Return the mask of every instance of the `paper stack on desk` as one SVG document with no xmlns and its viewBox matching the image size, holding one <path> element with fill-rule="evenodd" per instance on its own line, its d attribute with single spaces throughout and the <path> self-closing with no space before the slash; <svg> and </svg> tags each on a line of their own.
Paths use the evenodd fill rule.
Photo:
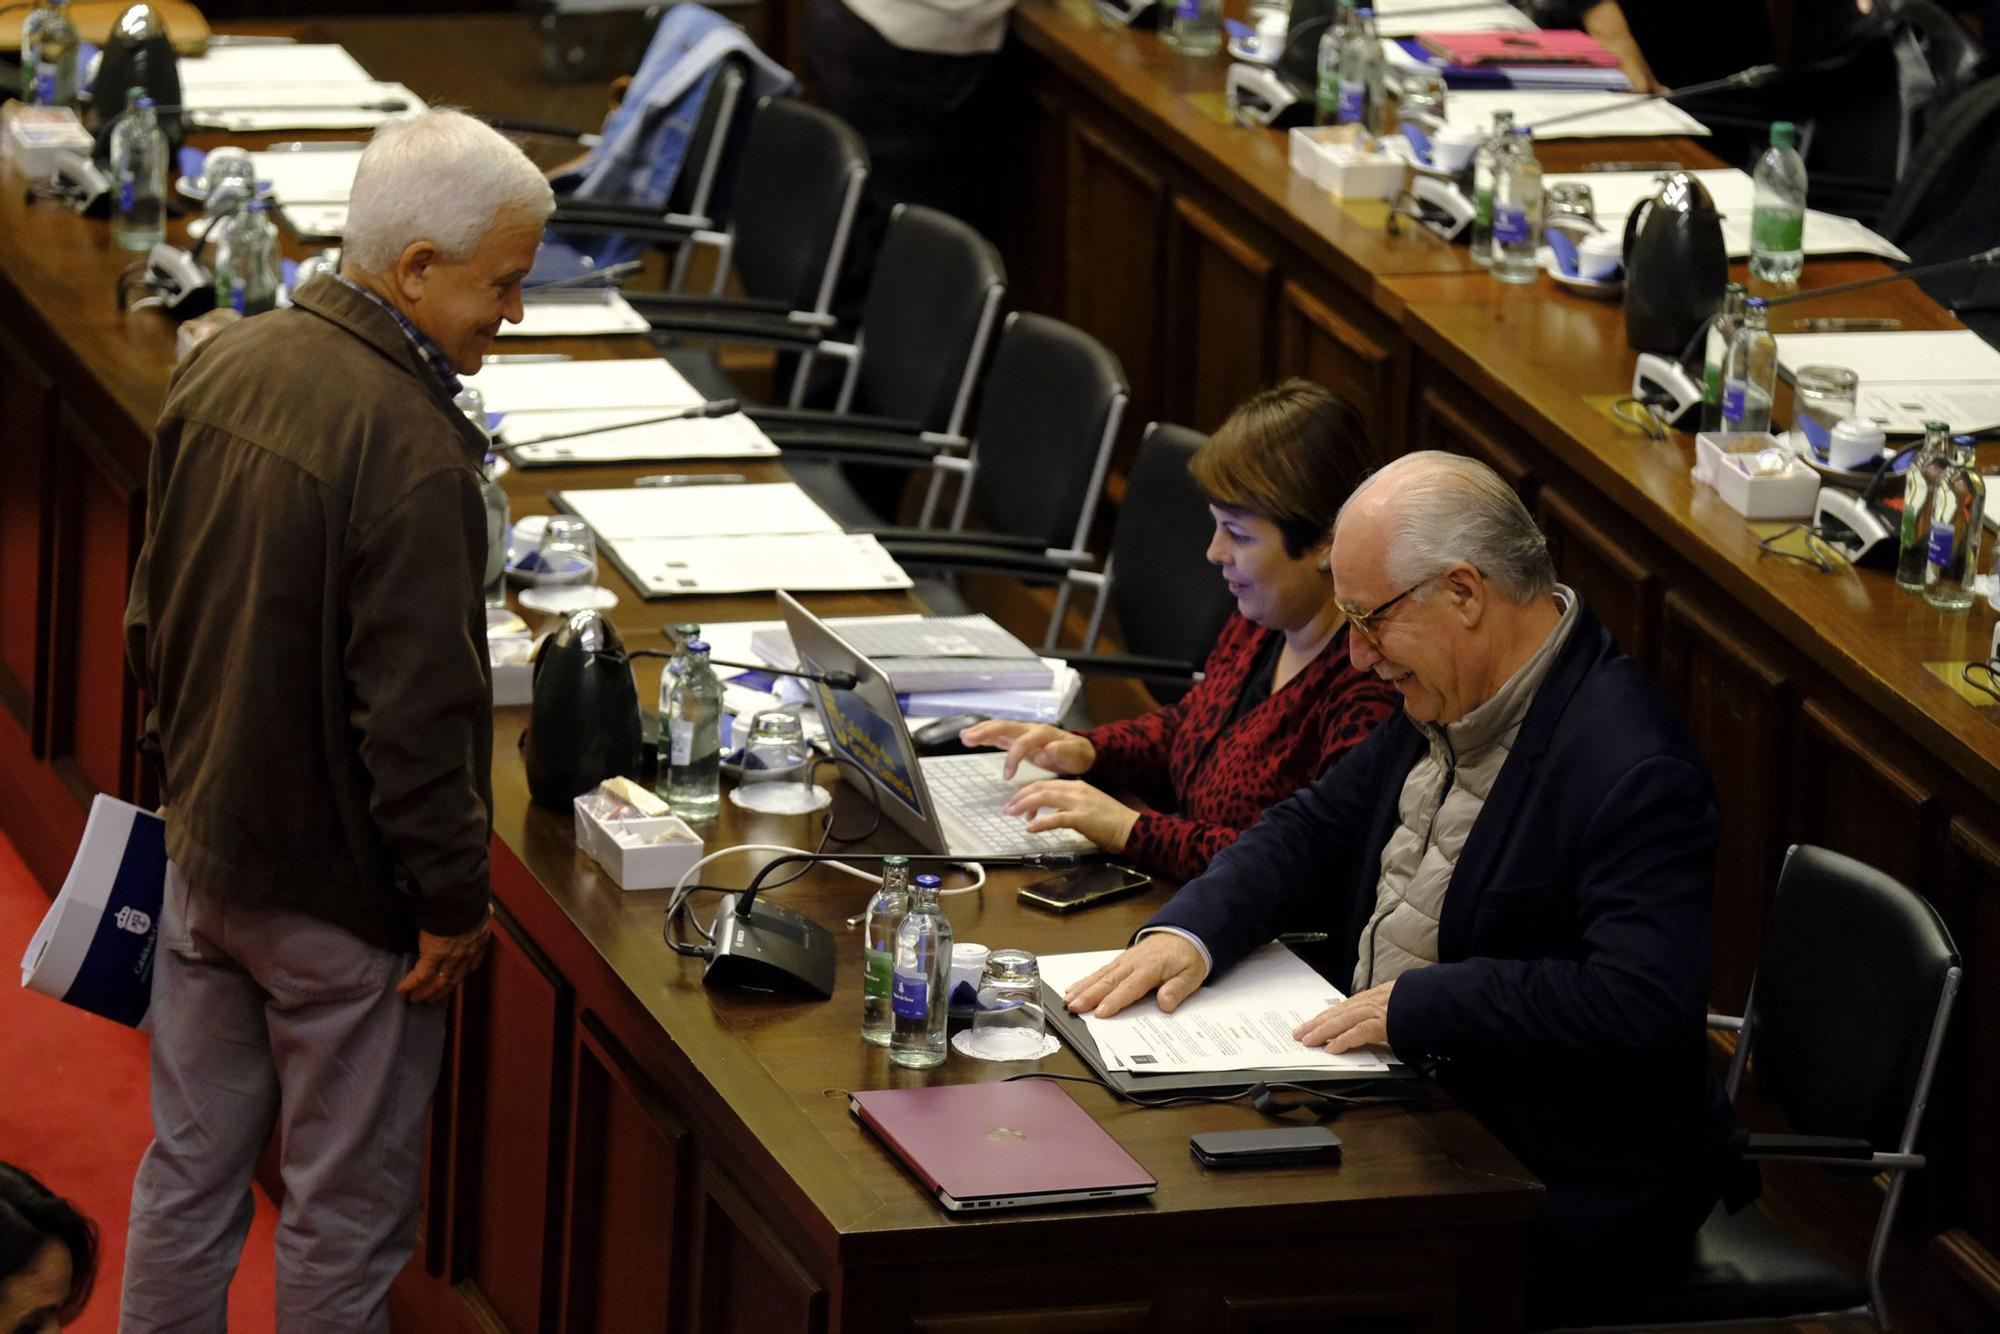
<svg viewBox="0 0 2000 1334">
<path fill-rule="evenodd" d="M 314 148 L 303 151 L 269 151 L 250 154 L 256 179 L 267 184 L 292 232 L 305 239 L 335 239 L 344 233 L 350 192 L 364 146 L 358 143 L 350 147 Z"/>
<path fill-rule="evenodd" d="M 1802 365 L 1844 366 L 1858 375 L 1857 414 L 1896 434 L 1922 434 L 1924 420 L 1944 420 L 1955 434 L 1985 431 L 2000 425 L 2000 354 L 1974 332 L 1962 330 L 1805 334 L 1777 334 L 1780 369 L 1789 379 Z"/>
<path fill-rule="evenodd" d="M 1494 111 L 1505 109 L 1514 112 L 1517 125 L 1533 127 L 1537 140 L 1575 138 L 1709 136 L 1709 130 L 1692 115 L 1664 101 L 1633 103 L 1628 95 L 1591 91 L 1513 90 L 1456 90 L 1446 98 L 1446 123 L 1457 128 L 1490 132 Z M 1536 123 L 1556 116 L 1576 116 L 1544 128 Z"/>
<path fill-rule="evenodd" d="M 1300 1044 L 1290 1035 L 1295 1028 L 1346 997 L 1282 944 L 1274 941 L 1260 948 L 1166 1015 L 1150 997 L 1107 1019 L 1084 1015 L 1085 1027 L 1109 1069 L 1140 1074 L 1166 1074 L 1311 1069 L 1388 1072 L 1388 1063 L 1373 1049 L 1335 1054 Z M 1041 979 L 1058 995 L 1117 956 L 1118 950 L 1040 956 Z"/>
<path fill-rule="evenodd" d="M 760 428 L 744 414 L 668 422 L 648 421 L 666 412 L 703 403 L 703 396 L 663 358 L 488 364 L 464 382 L 482 392 L 489 412 L 502 415 L 498 436 L 516 462 L 529 467 L 603 462 L 772 457 L 779 451 Z M 663 531 L 623 534 L 618 536 L 687 536 Z M 570 437 L 541 445 L 552 436 Z"/>
<path fill-rule="evenodd" d="M 646 333 L 650 327 L 646 319 L 614 290 L 606 293 L 604 299 L 585 302 L 538 300 L 526 294 L 523 304 L 525 317 L 519 324 L 503 325 L 500 335 L 527 337 L 598 336 Z"/>
<path fill-rule="evenodd" d="M 1590 189 L 1598 222 L 1606 229 L 1617 233 L 1634 207 L 1643 199 L 1650 198 L 1658 190 L 1658 174 L 1646 172 L 1546 174 L 1544 189 L 1560 184 L 1580 184 Z M 1753 177 L 1737 168 L 1696 170 L 1686 173 L 1700 181 L 1723 216 L 1723 235 L 1728 254 L 1732 259 L 1746 259 L 1751 253 L 1751 223 L 1754 200 Z M 1866 254 L 1907 263 L 1909 256 L 1885 238 L 1852 219 L 1809 208 L 1805 216 L 1803 246 L 1807 255 Z"/>
<path fill-rule="evenodd" d="M 395 117 L 424 109 L 424 102 L 405 85 L 374 80 L 343 47 L 308 43 L 213 47 L 204 55 L 178 61 L 185 117 L 190 123 L 242 133 L 269 130 L 371 128 Z"/>
<path fill-rule="evenodd" d="M 1421 32 L 1469 31 L 1534 31 L 1537 26 L 1528 15 L 1507 4 L 1463 5 L 1441 5 L 1439 0 L 1375 0 L 1375 19 L 1378 35 L 1386 39 L 1413 36 Z"/>
</svg>

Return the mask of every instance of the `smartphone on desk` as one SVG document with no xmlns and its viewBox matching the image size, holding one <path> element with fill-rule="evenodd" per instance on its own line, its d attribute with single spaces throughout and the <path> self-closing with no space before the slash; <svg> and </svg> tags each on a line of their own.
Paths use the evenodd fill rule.
<svg viewBox="0 0 2000 1334">
<path fill-rule="evenodd" d="M 1054 913 L 1067 913 L 1108 901 L 1137 891 L 1150 883 L 1150 876 L 1134 869 L 1107 863 L 1098 863 L 1078 867 L 1061 874 L 1033 882 L 1019 890 L 1018 898 L 1023 904 Z"/>
<path fill-rule="evenodd" d="M 1212 1168 L 1265 1167 L 1320 1163 L 1339 1163 L 1341 1155 L 1341 1141 L 1331 1130 L 1323 1126 L 1300 1126 L 1249 1131 L 1204 1133 L 1191 1136 L 1189 1141 L 1191 1154 L 1205 1166 Z"/>
</svg>

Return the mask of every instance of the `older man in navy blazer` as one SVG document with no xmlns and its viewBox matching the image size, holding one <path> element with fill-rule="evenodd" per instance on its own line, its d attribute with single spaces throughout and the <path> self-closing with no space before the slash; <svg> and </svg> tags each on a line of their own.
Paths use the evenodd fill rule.
<svg viewBox="0 0 2000 1334">
<path fill-rule="evenodd" d="M 1165 1011 L 1281 931 L 1325 929 L 1344 949 L 1352 996 L 1299 1027 L 1296 1037 L 1334 1051 L 1385 1042 L 1404 1060 L 1429 1070 L 1548 1185 L 1548 1209 L 1534 1240 L 1529 1305 L 1536 1320 L 1584 1318 L 1598 1298 L 1672 1275 L 1732 1166 L 1732 1113 L 1705 1054 L 1704 1021 L 1716 811 L 1708 773 L 1671 708 L 1572 591 L 1556 583 L 1542 537 L 1517 497 L 1493 471 L 1460 456 L 1430 452 L 1404 456 L 1357 488 L 1337 523 L 1331 563 L 1356 665 L 1394 684 L 1405 706 L 1332 772 L 1273 808 L 1157 914 L 1128 951 L 1068 992 L 1069 1008 L 1110 1015 L 1155 990 Z"/>
</svg>

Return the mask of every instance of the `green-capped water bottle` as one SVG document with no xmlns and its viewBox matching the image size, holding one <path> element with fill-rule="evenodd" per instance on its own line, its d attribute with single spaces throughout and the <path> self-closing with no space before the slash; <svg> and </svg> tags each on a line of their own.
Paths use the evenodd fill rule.
<svg viewBox="0 0 2000 1334">
<path fill-rule="evenodd" d="M 1493 207 L 1499 176 L 1512 142 L 1513 112 L 1499 109 L 1493 115 L 1491 135 L 1475 149 L 1473 160 L 1474 217 L 1469 235 L 1469 256 L 1477 263 L 1489 267 L 1493 261 Z"/>
<path fill-rule="evenodd" d="M 940 879 L 934 874 L 916 876 L 912 906 L 897 928 L 891 1002 L 894 1024 L 890 1047 L 891 1061 L 910 1068 L 934 1068 L 946 1059 L 946 1034 L 949 1016 L 948 990 L 953 943 L 952 927 L 940 909 L 938 898 Z"/>
<path fill-rule="evenodd" d="M 44 0 L 32 8 L 22 27 L 21 74 L 22 101 L 30 105 L 75 107 L 78 103 L 80 40 L 69 13 L 68 0 Z"/>
<path fill-rule="evenodd" d="M 1933 493 L 1942 482 L 1950 461 L 1950 434 L 1948 424 L 1938 421 L 1925 421 L 1925 436 L 1905 475 L 1905 487 L 1896 578 L 1897 586 L 1907 592 L 1922 592 L 1926 581 Z"/>
<path fill-rule="evenodd" d="M 893 854 L 883 859 L 882 882 L 866 909 L 864 940 L 864 987 L 862 1037 L 872 1045 L 890 1046 L 896 1021 L 892 1008 L 897 930 L 910 909 L 911 883 L 908 857 Z"/>
<path fill-rule="evenodd" d="M 1973 438 L 1965 435 L 1954 439 L 1952 457 L 1932 495 L 1923 596 L 1927 604 L 1942 611 L 1966 611 L 1974 602 L 1973 582 L 1977 569 L 1987 485 L 1977 467 Z"/>
<path fill-rule="evenodd" d="M 660 762 L 667 775 L 665 795 L 675 815 L 692 824 L 714 818 L 720 806 L 720 727 L 723 702 L 722 688 L 709 662 L 709 644 L 697 639 L 684 643 L 685 667 L 669 684 L 660 722 Z"/>
<path fill-rule="evenodd" d="M 1754 280 L 1788 284 L 1796 282 L 1803 269 L 1803 234 L 1807 197 L 1807 172 L 1797 148 L 1797 130 L 1793 123 L 1781 120 L 1770 125 L 1770 145 L 1755 166 L 1749 271 Z"/>
</svg>

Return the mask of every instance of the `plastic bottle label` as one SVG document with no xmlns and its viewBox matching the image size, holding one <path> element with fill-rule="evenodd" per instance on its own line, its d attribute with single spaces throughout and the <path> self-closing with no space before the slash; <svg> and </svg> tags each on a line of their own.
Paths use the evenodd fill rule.
<svg viewBox="0 0 2000 1334">
<path fill-rule="evenodd" d="M 692 753 L 695 728 L 693 723 L 684 720 L 670 722 L 670 764 L 677 767 L 689 765 L 692 761 Z"/>
<path fill-rule="evenodd" d="M 896 970 L 893 976 L 892 991 L 892 1009 L 895 1014 L 906 1019 L 923 1020 L 928 1017 L 928 981 L 925 977 Z"/>
<path fill-rule="evenodd" d="M 1364 118 L 1366 87 L 1357 82 L 1343 85 L 1340 90 L 1338 102 L 1338 119 L 1341 124 L 1358 123 Z"/>
<path fill-rule="evenodd" d="M 55 103 L 56 93 L 57 67 L 54 63 L 38 62 L 35 68 L 32 102 L 41 105 L 51 105 Z"/>
<path fill-rule="evenodd" d="M 893 956 L 889 951 L 866 949 L 864 953 L 865 966 L 864 979 L 864 994 L 869 997 L 886 998 L 892 994 Z"/>
<path fill-rule="evenodd" d="M 1178 0 L 1175 12 L 1177 18 L 1185 22 L 1193 22 L 1199 19 L 1199 12 L 1200 0 Z"/>
<path fill-rule="evenodd" d="M 1752 242 L 1754 249 L 1773 253 L 1790 253 L 1802 250 L 1804 218 L 1802 214 L 1759 209 L 1753 213 Z"/>
<path fill-rule="evenodd" d="M 230 288 L 232 308 L 239 314 L 248 314 L 246 307 L 247 303 L 246 280 L 242 277 L 232 277 Z"/>
<path fill-rule="evenodd" d="M 1953 545 L 1953 530 L 1951 525 L 1933 522 L 1928 535 L 1927 559 L 1929 564 L 1942 570 L 1950 564 Z"/>
<path fill-rule="evenodd" d="M 1529 239 L 1527 212 L 1524 206 L 1509 204 L 1495 206 L 1493 216 L 1493 235 L 1497 244 L 1525 244 Z"/>
<path fill-rule="evenodd" d="M 1320 112 L 1338 116 L 1340 103 L 1340 80 L 1337 72 L 1330 70 L 1319 73 L 1316 89 L 1316 103 Z"/>
<path fill-rule="evenodd" d="M 1722 416 L 1725 423 L 1739 423 L 1744 419 L 1747 390 L 1747 382 L 1739 379 L 1731 379 L 1726 382 L 1722 397 Z"/>
<path fill-rule="evenodd" d="M 119 194 L 118 207 L 120 211 L 129 212 L 133 209 L 136 190 L 136 174 L 128 170 L 121 173 L 119 179 Z"/>
</svg>

